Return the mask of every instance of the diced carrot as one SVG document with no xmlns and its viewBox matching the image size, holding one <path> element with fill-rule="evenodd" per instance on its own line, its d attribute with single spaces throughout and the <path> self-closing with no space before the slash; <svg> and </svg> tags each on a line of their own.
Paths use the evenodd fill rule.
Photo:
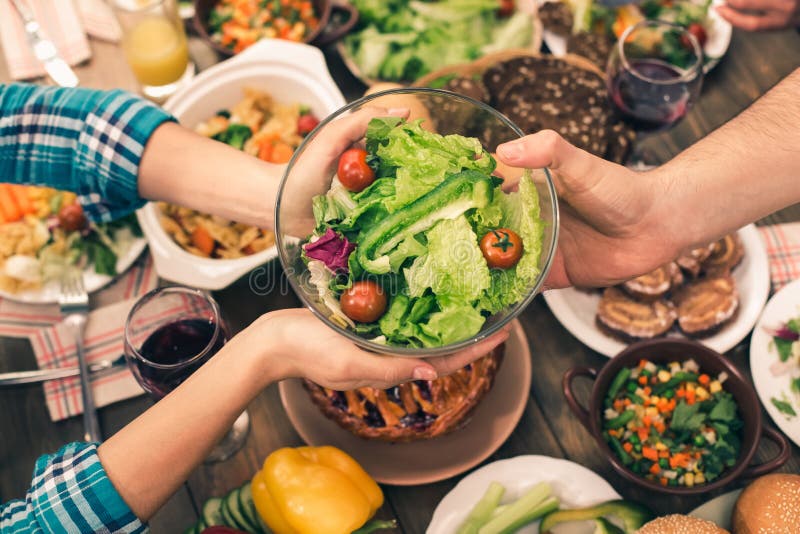
<svg viewBox="0 0 800 534">
<path fill-rule="evenodd" d="M 654 475 L 658 475 L 661 471 L 661 469 L 658 463 L 653 463 L 649 469 L 650 473 Z"/>
<path fill-rule="evenodd" d="M 654 462 L 658 462 L 658 451 L 654 448 L 646 446 L 642 446 L 642 456 L 645 458 L 650 460 Z"/>
<path fill-rule="evenodd" d="M 642 419 L 642 421 L 645 427 L 647 427 L 651 426 L 652 422 L 652 420 L 650 416 L 649 415 L 645 415 Z"/>
<path fill-rule="evenodd" d="M 640 375 L 638 379 L 638 383 L 641 385 L 646 385 L 647 383 L 647 377 L 643 375 Z"/>
<path fill-rule="evenodd" d="M 640 359 L 638 366 L 640 369 L 645 367 L 647 363 L 648 362 L 644 359 Z"/>
<path fill-rule="evenodd" d="M 659 481 L 661 485 L 666 486 L 668 485 L 668 479 L 664 477 L 661 477 Z"/>
<path fill-rule="evenodd" d="M 273 147 L 271 140 L 270 142 L 262 142 L 259 146 L 258 157 L 260 160 L 269 162 L 271 159 Z"/>
<path fill-rule="evenodd" d="M 640 441 L 644 442 L 647 438 L 649 434 L 649 430 L 643 427 L 642 427 L 637 430 L 637 436 L 639 437 Z"/>
<path fill-rule="evenodd" d="M 652 389 L 648 386 L 647 386 L 643 388 L 643 390 L 644 394 L 648 396 L 651 395 L 652 391 Z"/>
<path fill-rule="evenodd" d="M 12 222 L 20 220 L 22 217 L 22 213 L 16 202 L 12 193 L 10 184 L 0 184 L 0 211 L 7 222 Z"/>
<path fill-rule="evenodd" d="M 626 397 L 623 401 L 624 406 L 628 407 L 631 403 L 631 400 L 627 398 Z"/>
<path fill-rule="evenodd" d="M 676 391 L 675 396 L 678 398 L 684 398 L 686 393 L 684 388 L 682 387 Z"/>
<path fill-rule="evenodd" d="M 710 383 L 710 379 L 709 375 L 705 374 L 701 374 L 698 378 L 698 382 L 702 385 L 706 386 Z"/>
<path fill-rule="evenodd" d="M 666 428 L 664 423 L 660 421 L 654 424 L 654 426 L 659 433 L 662 434 L 665 432 Z"/>
<path fill-rule="evenodd" d="M 624 409 L 624 405 L 621 399 L 615 399 L 613 403 L 613 408 L 618 412 L 622 411 Z"/>
<path fill-rule="evenodd" d="M 199 224 L 192 233 L 192 241 L 195 247 L 196 247 L 206 255 L 210 256 L 214 249 L 214 239 L 206 229 Z"/>
<path fill-rule="evenodd" d="M 695 402 L 696 398 L 696 394 L 694 390 L 687 390 L 686 393 L 686 403 L 689 405 L 693 405 Z"/>
<path fill-rule="evenodd" d="M 626 442 L 623 444 L 623 448 L 626 452 L 630 453 L 633 449 L 633 444 L 630 442 Z"/>
<path fill-rule="evenodd" d="M 663 450 L 665 451 L 659 451 L 659 458 L 668 458 L 670 454 L 668 450 Z"/>
<path fill-rule="evenodd" d="M 281 142 L 277 142 L 273 148 L 271 157 L 270 161 L 279 164 L 286 163 L 290 160 L 292 156 L 294 151 L 288 144 Z"/>
<path fill-rule="evenodd" d="M 23 215 L 32 214 L 35 210 L 35 208 L 29 197 L 29 190 L 27 187 L 20 185 L 14 184 L 10 186 L 11 192 L 15 200 Z"/>
</svg>

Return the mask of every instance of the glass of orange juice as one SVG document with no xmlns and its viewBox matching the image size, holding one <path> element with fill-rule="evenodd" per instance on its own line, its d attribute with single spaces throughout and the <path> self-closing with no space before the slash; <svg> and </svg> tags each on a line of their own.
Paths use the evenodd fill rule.
<svg viewBox="0 0 800 534">
<path fill-rule="evenodd" d="M 123 47 L 126 58 L 135 76 L 141 85 L 143 94 L 152 100 L 163 101 L 194 75 L 194 66 L 189 57 L 187 40 L 182 21 L 178 15 L 177 0 L 113 0 L 115 11 L 123 30 Z"/>
</svg>

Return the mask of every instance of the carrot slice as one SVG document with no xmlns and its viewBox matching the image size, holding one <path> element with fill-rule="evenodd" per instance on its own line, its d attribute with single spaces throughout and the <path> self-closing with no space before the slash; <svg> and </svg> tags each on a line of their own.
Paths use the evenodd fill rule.
<svg viewBox="0 0 800 534">
<path fill-rule="evenodd" d="M 0 184 L 0 212 L 2 212 L 3 218 L 8 222 L 19 221 L 22 217 L 22 213 L 14 198 L 11 189 L 11 185 L 6 183 L 7 184 Z"/>
<path fill-rule="evenodd" d="M 36 210 L 29 196 L 29 189 L 25 186 L 14 184 L 10 186 L 11 192 L 21 212 L 25 215 L 33 213 Z"/>
<path fill-rule="evenodd" d="M 207 230 L 202 226 L 198 225 L 192 233 L 192 241 L 195 247 L 209 257 L 213 251 L 215 243 L 213 238 Z"/>
<path fill-rule="evenodd" d="M 288 144 L 281 142 L 276 142 L 273 148 L 270 161 L 279 164 L 286 163 L 290 160 L 292 156 L 294 151 Z"/>
</svg>

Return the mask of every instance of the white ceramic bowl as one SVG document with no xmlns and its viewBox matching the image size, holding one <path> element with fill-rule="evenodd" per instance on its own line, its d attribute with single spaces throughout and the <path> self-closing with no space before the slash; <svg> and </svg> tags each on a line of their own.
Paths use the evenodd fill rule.
<svg viewBox="0 0 800 534">
<path fill-rule="evenodd" d="M 212 116 L 217 110 L 230 107 L 243 98 L 242 88 L 249 87 L 266 91 L 278 101 L 286 104 L 301 103 L 309 106 L 314 114 L 321 119 L 345 105 L 345 99 L 328 72 L 324 57 L 320 50 L 312 46 L 280 40 L 262 40 L 236 56 L 204 71 L 167 101 L 164 108 L 175 116 L 182 125 L 191 128 Z M 136 213 L 148 241 L 159 277 L 189 286 L 212 290 L 224 288 L 253 269 L 277 257 L 276 246 L 246 257 L 235 259 L 214 259 L 198 257 L 182 249 L 163 229 L 159 220 L 159 210 L 153 203 L 149 203 Z"/>
</svg>

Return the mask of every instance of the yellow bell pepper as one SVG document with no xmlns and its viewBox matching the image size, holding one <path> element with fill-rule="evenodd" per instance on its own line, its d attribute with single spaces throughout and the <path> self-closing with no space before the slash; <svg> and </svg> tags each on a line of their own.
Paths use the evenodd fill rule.
<svg viewBox="0 0 800 534">
<path fill-rule="evenodd" d="M 645 17 L 636 5 L 631 4 L 629 5 L 623 5 L 617 9 L 617 16 L 615 22 L 613 23 L 612 30 L 618 40 L 627 28 L 634 25 L 643 20 Z"/>
<path fill-rule="evenodd" d="M 254 504 L 260 516 L 275 534 L 349 534 L 363 526 L 383 503 L 383 494 L 378 485 L 353 458 L 334 446 L 282 448 L 269 455 L 265 461 L 262 469 L 252 478 L 252 491 Z"/>
</svg>

